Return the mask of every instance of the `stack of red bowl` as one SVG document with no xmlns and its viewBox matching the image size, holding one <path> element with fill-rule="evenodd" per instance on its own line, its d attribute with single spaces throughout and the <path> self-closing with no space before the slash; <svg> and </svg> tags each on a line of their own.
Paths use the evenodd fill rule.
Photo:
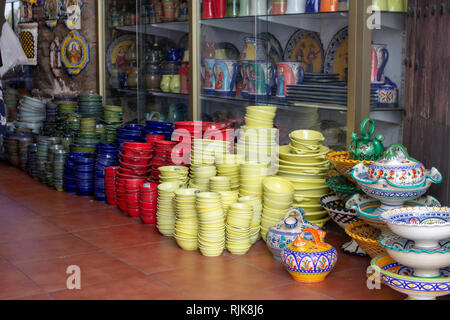
<svg viewBox="0 0 450 320">
<path fill-rule="evenodd" d="M 125 181 L 126 195 L 126 199 L 127 209 L 126 211 L 129 215 L 130 216 L 134 218 L 139 218 L 140 216 L 140 186 L 145 182 L 141 179 L 126 179 Z"/>
<path fill-rule="evenodd" d="M 159 183 L 159 175 L 160 173 L 158 169 L 159 167 L 168 165 L 169 161 L 171 162 L 171 153 L 173 148 L 177 143 L 177 142 L 162 140 L 155 140 L 154 143 L 154 156 L 152 160 L 150 174 L 150 179 L 154 182 Z"/>
<path fill-rule="evenodd" d="M 117 173 L 116 182 L 116 202 L 118 207 L 121 211 L 126 212 L 127 210 L 126 195 L 125 178 L 122 178 L 120 173 L 121 172 Z"/>
<path fill-rule="evenodd" d="M 146 135 L 146 143 L 151 144 L 153 148 L 153 146 L 155 141 L 161 140 L 165 140 L 165 137 L 162 135 Z"/>
<path fill-rule="evenodd" d="M 155 183 L 148 182 L 140 185 L 140 217 L 143 222 L 147 224 L 155 225 L 156 223 L 157 203 L 158 195 L 158 188 L 157 190 L 158 185 Z"/>
<path fill-rule="evenodd" d="M 105 178 L 104 182 L 105 186 L 105 192 L 107 200 L 107 203 L 113 206 L 117 206 L 116 189 L 116 177 L 119 167 L 117 166 L 113 166 L 111 167 L 106 167 L 105 170 Z"/>
</svg>

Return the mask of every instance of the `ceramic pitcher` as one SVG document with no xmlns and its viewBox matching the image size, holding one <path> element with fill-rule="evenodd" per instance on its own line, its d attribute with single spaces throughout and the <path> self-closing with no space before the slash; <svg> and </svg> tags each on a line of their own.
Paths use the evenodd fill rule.
<svg viewBox="0 0 450 320">
<path fill-rule="evenodd" d="M 224 18 L 226 14 L 227 4 L 227 0 L 213 0 L 214 13 L 214 17 L 217 18 Z"/>
<path fill-rule="evenodd" d="M 236 60 L 216 60 L 214 65 L 215 85 L 215 94 L 219 96 L 233 96 L 236 91 L 236 79 L 238 71 L 238 64 Z"/>
<path fill-rule="evenodd" d="M 300 62 L 281 62 L 276 65 L 276 70 L 277 76 L 277 97 L 279 101 L 286 101 L 287 87 L 289 85 L 299 84 L 302 83 L 304 75 L 304 70 Z"/>
<path fill-rule="evenodd" d="M 240 60 L 265 60 L 267 55 L 266 50 L 266 42 L 262 39 L 257 38 L 253 37 L 248 37 L 244 39 L 245 44 L 243 50 L 241 51 L 241 55 Z"/>
<path fill-rule="evenodd" d="M 239 16 L 249 16 L 250 14 L 250 4 L 251 0 L 240 0 Z"/>
<path fill-rule="evenodd" d="M 250 15 L 265 15 L 268 13 L 267 0 L 251 0 L 250 9 Z"/>
<path fill-rule="evenodd" d="M 181 83 L 180 75 L 178 74 L 174 75 L 173 74 L 170 84 L 170 92 L 175 93 L 180 93 L 180 89 Z"/>
<path fill-rule="evenodd" d="M 305 13 L 306 7 L 306 0 L 288 0 L 287 5 L 286 13 L 289 14 L 301 13 Z"/>
<path fill-rule="evenodd" d="M 215 76 L 214 71 L 215 59 L 204 59 L 201 71 L 202 76 L 203 80 L 203 92 L 206 94 L 210 94 L 214 95 L 215 93 Z"/>
<path fill-rule="evenodd" d="M 387 49 L 387 45 L 383 44 L 372 44 L 371 70 L 371 84 L 378 84 L 386 82 L 384 76 L 384 71 L 388 61 L 389 57 L 389 53 Z"/>
<path fill-rule="evenodd" d="M 334 12 L 338 10 L 338 0 L 321 0 L 321 12 Z"/>
<path fill-rule="evenodd" d="M 274 0 L 272 3 L 272 15 L 282 15 L 286 13 L 287 5 L 288 0 Z"/>
<path fill-rule="evenodd" d="M 240 5 L 239 0 L 227 0 L 227 9 L 226 16 L 229 17 L 235 17 L 239 16 L 239 7 Z"/>
<path fill-rule="evenodd" d="M 162 77 L 160 85 L 160 89 L 164 92 L 170 92 L 170 86 L 173 75 L 169 74 L 164 74 Z"/>
<path fill-rule="evenodd" d="M 306 3 L 306 8 L 305 8 L 307 13 L 315 13 L 320 12 L 320 0 L 307 0 Z"/>
<path fill-rule="evenodd" d="M 275 82 L 275 74 L 273 66 L 269 63 L 265 61 L 249 61 L 247 70 L 248 84 L 248 97 L 251 99 L 267 99 Z"/>
</svg>

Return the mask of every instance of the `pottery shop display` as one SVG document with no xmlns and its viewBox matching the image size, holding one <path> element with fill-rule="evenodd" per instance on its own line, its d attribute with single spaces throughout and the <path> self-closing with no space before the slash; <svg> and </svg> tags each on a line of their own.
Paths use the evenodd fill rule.
<svg viewBox="0 0 450 320">
<path fill-rule="evenodd" d="M 326 233 L 323 231 L 319 231 L 313 228 L 305 228 L 298 236 L 295 241 L 286 246 L 286 247 L 282 252 L 282 264 L 296 281 L 303 282 L 318 282 L 324 280 L 326 277 L 332 270 L 336 264 L 338 259 L 337 251 L 330 245 L 323 242 Z M 308 233 L 313 234 L 313 240 L 306 240 L 304 236 Z"/>
<path fill-rule="evenodd" d="M 79 32 L 71 30 L 63 40 L 61 44 L 61 51 L 62 63 L 66 68 L 69 74 L 73 77 L 79 74 L 87 65 L 90 61 L 90 48 L 89 44 L 83 36 Z"/>
<path fill-rule="evenodd" d="M 349 146 L 349 154 L 352 160 L 362 160 L 375 161 L 379 159 L 382 155 L 384 151 L 384 147 L 382 143 L 384 139 L 383 135 L 377 134 L 372 138 L 375 129 L 375 125 L 373 120 L 369 118 L 365 118 L 361 123 L 360 129 L 361 137 L 360 137 L 354 132 L 351 133 L 352 141 Z M 369 126 L 368 130 L 366 130 L 367 123 Z"/>
</svg>

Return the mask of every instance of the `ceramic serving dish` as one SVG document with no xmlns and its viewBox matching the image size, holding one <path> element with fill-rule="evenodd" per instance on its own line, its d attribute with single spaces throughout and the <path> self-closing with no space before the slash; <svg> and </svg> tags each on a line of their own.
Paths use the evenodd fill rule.
<svg viewBox="0 0 450 320">
<path fill-rule="evenodd" d="M 413 300 L 434 300 L 438 297 L 450 294 L 450 267 L 447 267 L 441 270 L 441 276 L 436 278 L 425 278 L 412 276 L 412 269 L 397 262 L 387 254 L 376 256 L 371 262 L 371 265 L 375 271 L 379 273 L 383 282 L 394 290 L 408 295 L 408 299 Z"/>
<path fill-rule="evenodd" d="M 413 240 L 415 243 L 414 249 L 435 249 L 439 248 L 439 240 L 442 240 L 450 238 L 450 207 L 408 207 L 384 212 L 380 214 L 380 220 L 387 224 L 390 230 L 396 234 L 407 239 Z"/>
<path fill-rule="evenodd" d="M 336 177 L 332 177 L 328 178 L 325 182 L 328 186 L 340 199 L 344 201 L 348 200 L 351 196 L 357 193 L 362 193 L 361 189 L 354 184 L 350 181 L 344 176 L 338 176 Z"/>
<path fill-rule="evenodd" d="M 385 248 L 389 255 L 400 264 L 408 266 L 414 269 L 413 275 L 417 277 L 431 278 L 441 276 L 439 269 L 450 266 L 450 239 L 443 240 L 439 241 L 439 247 L 435 249 L 416 249 L 414 241 L 403 238 L 397 235 L 388 235 L 380 238 L 380 245 Z"/>
<path fill-rule="evenodd" d="M 286 248 L 282 250 L 281 259 L 283 265 L 295 280 L 301 282 L 318 282 L 324 280 L 334 267 L 338 258 L 336 250 L 330 244 L 322 243 L 326 233 L 312 228 L 306 228 L 298 235 L 294 242 L 286 246 Z M 304 236 L 308 233 L 312 234 L 314 239 L 312 240 L 306 240 Z"/>
</svg>

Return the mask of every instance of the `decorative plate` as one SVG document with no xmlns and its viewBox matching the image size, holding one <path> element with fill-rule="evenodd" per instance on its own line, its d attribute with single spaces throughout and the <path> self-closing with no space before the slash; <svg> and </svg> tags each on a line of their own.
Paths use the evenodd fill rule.
<svg viewBox="0 0 450 320">
<path fill-rule="evenodd" d="M 300 29 L 294 33 L 289 40 L 284 51 L 284 61 L 295 61 L 302 62 L 302 65 L 306 73 L 322 73 L 324 65 L 324 50 L 318 33 L 306 30 Z"/>
<path fill-rule="evenodd" d="M 336 34 L 332 39 L 328 47 L 325 58 L 324 73 L 336 73 L 340 75 L 340 80 L 347 81 L 348 67 L 348 27 L 345 27 L 336 33 Z"/>
<path fill-rule="evenodd" d="M 226 42 L 221 42 L 216 45 L 216 49 L 225 49 L 226 54 L 227 58 L 231 60 L 235 60 L 239 59 L 240 53 L 236 46 L 235 47 L 232 43 Z"/>
<path fill-rule="evenodd" d="M 268 32 L 262 32 L 257 35 L 258 38 L 265 40 L 268 45 L 267 51 L 269 54 L 270 63 L 275 64 L 283 60 L 283 50 L 280 43 L 276 37 L 272 34 Z"/>
<path fill-rule="evenodd" d="M 62 11 L 62 4 L 60 0 L 46 0 L 44 6 L 44 7 L 46 18 L 45 22 L 50 29 L 53 30 L 53 28 L 57 26 L 58 20 L 60 18 Z"/>
<path fill-rule="evenodd" d="M 85 38 L 77 31 L 71 31 L 66 37 L 63 41 L 61 45 L 61 58 L 62 62 L 67 69 L 69 74 L 73 77 L 79 74 L 86 66 L 90 61 L 90 50 L 89 45 Z"/>
<path fill-rule="evenodd" d="M 112 42 L 109 46 L 106 55 L 106 66 L 109 73 L 111 73 L 114 66 L 116 65 L 118 58 L 122 57 L 123 59 L 126 53 L 130 47 L 136 46 L 136 35 L 132 34 L 128 34 L 119 37 Z"/>
</svg>

